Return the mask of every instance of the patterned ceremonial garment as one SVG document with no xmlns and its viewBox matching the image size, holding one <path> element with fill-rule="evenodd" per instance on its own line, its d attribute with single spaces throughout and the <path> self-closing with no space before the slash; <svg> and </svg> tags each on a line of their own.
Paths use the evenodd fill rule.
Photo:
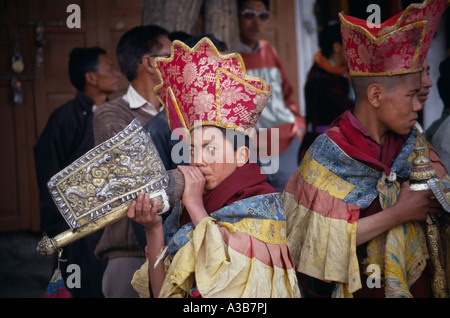
<svg viewBox="0 0 450 318">
<path fill-rule="evenodd" d="M 400 188 L 399 182 L 392 179 L 395 173 L 397 180 L 408 180 L 412 167 L 413 147 L 427 146 L 426 154 L 430 157 L 431 163 L 440 178 L 446 174 L 435 152 L 429 147 L 421 133 L 414 127 L 391 167 L 384 169 L 363 163 L 349 156 L 330 136 L 342 135 L 338 125 L 327 133 L 319 136 L 310 148 L 300 166 L 291 178 L 283 194 L 283 198 L 286 210 L 288 243 L 297 271 L 321 280 L 336 283 L 332 297 L 352 297 L 354 292 L 362 288 L 360 270 L 365 271 L 358 259 L 356 243 L 357 222 L 361 212 L 367 208 L 378 198 L 383 209 L 395 204 Z M 409 289 L 423 272 L 428 256 L 425 233 L 419 223 L 406 223 L 390 230 L 369 242 L 367 246 L 367 259 L 363 262 L 365 265 L 376 264 L 380 266 L 382 283 L 386 297 L 411 297 Z"/>
<path fill-rule="evenodd" d="M 164 262 L 168 267 L 165 281 L 159 297 L 188 297 L 194 288 L 202 297 L 245 298 L 277 297 L 281 298 L 290 297 L 300 297 L 295 271 L 286 243 L 286 231 L 285 210 L 279 193 L 274 193 L 252 197 L 237 201 L 212 213 L 195 227 L 190 222 L 179 228 L 178 224 L 180 205 L 179 203 L 165 223 L 164 228 L 169 255 Z"/>
</svg>

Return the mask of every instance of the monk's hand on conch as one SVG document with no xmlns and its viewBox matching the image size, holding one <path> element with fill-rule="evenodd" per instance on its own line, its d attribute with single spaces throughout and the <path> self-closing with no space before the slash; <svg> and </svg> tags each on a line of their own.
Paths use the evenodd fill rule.
<svg viewBox="0 0 450 318">
<path fill-rule="evenodd" d="M 203 199 L 203 194 L 206 181 L 204 175 L 198 167 L 188 166 L 178 166 L 178 169 L 183 173 L 185 181 L 185 185 L 182 200 L 183 204 L 186 208 L 190 216 L 192 221 L 195 226 L 205 217 L 208 215 L 204 206 Z"/>
<path fill-rule="evenodd" d="M 178 166 L 178 169 L 184 174 L 185 185 L 182 199 L 185 206 L 195 205 L 199 204 L 203 204 L 203 194 L 206 181 L 204 176 L 198 167 L 186 166 Z"/>
</svg>

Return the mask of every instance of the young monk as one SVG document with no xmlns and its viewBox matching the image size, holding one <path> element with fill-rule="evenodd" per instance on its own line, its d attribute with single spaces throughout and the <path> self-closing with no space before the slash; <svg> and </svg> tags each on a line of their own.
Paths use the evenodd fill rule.
<svg viewBox="0 0 450 318">
<path fill-rule="evenodd" d="M 415 147 L 424 147 L 438 178 L 448 178 L 445 168 L 437 155 L 415 126 L 422 105 L 418 97 L 422 86 L 421 75 L 423 64 L 440 16 L 447 6 L 447 0 L 428 0 L 420 4 L 414 4 L 380 26 L 368 26 L 367 21 L 341 15 L 343 40 L 356 100 L 354 111 L 347 111 L 334 122 L 325 134 L 320 135 L 309 149 L 298 170 L 291 178 L 283 195 L 287 214 L 288 242 L 305 294 L 312 297 L 431 297 L 433 275 L 425 231 L 425 221 L 428 215 L 439 216 L 440 206 L 431 191 L 411 191 L 409 182 Z M 447 240 L 443 235 L 442 242 Z"/>
<path fill-rule="evenodd" d="M 171 58 L 158 61 L 157 65 L 161 73 L 162 82 L 157 91 L 166 110 L 170 128 L 185 130 L 190 146 L 190 166 L 178 166 L 185 179 L 185 188 L 182 199 L 164 223 L 162 217 L 156 213 L 156 201 L 150 202 L 148 195 L 141 195 L 130 206 L 127 216 L 145 226 L 148 248 L 148 277 L 145 266 L 137 276 L 145 281 L 139 285 L 147 286 L 145 280 L 150 277 L 152 296 L 167 297 L 300 297 L 294 268 L 286 243 L 286 229 L 285 214 L 280 194 L 268 184 L 258 165 L 250 160 L 250 133 L 255 127 L 258 117 L 270 95 L 270 88 L 263 80 L 247 76 L 239 54 L 220 55 L 210 40 L 204 39 L 191 49 L 177 40 L 173 45 Z"/>
</svg>

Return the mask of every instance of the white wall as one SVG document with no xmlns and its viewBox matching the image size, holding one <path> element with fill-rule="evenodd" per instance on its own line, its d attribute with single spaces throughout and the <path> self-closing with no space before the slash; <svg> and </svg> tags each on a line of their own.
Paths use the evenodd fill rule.
<svg viewBox="0 0 450 318">
<path fill-rule="evenodd" d="M 424 128 L 427 129 L 436 119 L 440 118 L 444 105 L 439 95 L 437 88 L 437 81 L 439 77 L 439 65 L 446 57 L 446 51 L 445 28 L 446 19 L 444 14 L 441 20 L 435 36 L 430 47 L 427 57 L 427 59 L 430 65 L 430 77 L 434 85 L 430 90 L 430 92 L 424 111 Z"/>
<path fill-rule="evenodd" d="M 315 54 L 318 48 L 318 29 L 314 9 L 315 0 L 296 0 L 295 4 L 296 24 L 296 40 L 298 56 L 299 92 L 300 106 L 301 115 L 306 115 L 305 111 L 304 86 L 306 82 L 307 75 L 309 70 L 313 64 Z"/>
</svg>

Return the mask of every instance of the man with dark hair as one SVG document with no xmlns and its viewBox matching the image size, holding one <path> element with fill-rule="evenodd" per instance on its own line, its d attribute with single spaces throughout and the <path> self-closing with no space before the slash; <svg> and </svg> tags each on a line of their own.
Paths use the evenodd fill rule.
<svg viewBox="0 0 450 318">
<path fill-rule="evenodd" d="M 319 48 L 322 55 L 329 59 L 340 50 L 340 46 L 336 48 L 336 44 L 343 46 L 342 39 L 340 28 L 340 23 L 336 20 L 332 20 L 327 23 L 323 28 L 320 33 L 318 39 Z M 345 51 L 343 57 L 345 60 Z"/>
<path fill-rule="evenodd" d="M 124 34 L 120 39 L 116 49 L 117 56 L 121 70 L 130 83 L 127 93 L 123 96 L 104 104 L 101 110 L 94 117 L 94 126 L 95 140 L 97 145 L 113 136 L 122 130 L 136 117 L 144 124 L 151 118 L 159 112 L 160 108 L 159 102 L 153 92 L 153 87 L 160 83 L 153 64 L 155 58 L 159 56 L 169 56 L 171 43 L 168 37 L 168 31 L 158 26 L 152 25 L 135 27 Z"/>
<path fill-rule="evenodd" d="M 298 165 L 298 155 L 300 146 L 306 131 L 305 119 L 300 114 L 298 106 L 294 104 L 292 97 L 293 89 L 287 78 L 287 73 L 274 47 L 262 38 L 265 32 L 270 16 L 270 2 L 258 0 L 237 0 L 239 27 L 241 43 L 240 53 L 244 61 L 248 74 L 265 79 L 273 88 L 273 94 L 266 107 L 259 119 L 257 129 L 267 129 L 267 149 L 259 142 L 258 147 L 258 153 L 262 167 L 268 175 L 269 182 L 277 191 L 282 192 L 290 176 Z M 272 133 L 275 137 L 277 130 L 279 134 L 276 142 L 272 143 Z"/>
<path fill-rule="evenodd" d="M 172 31 L 174 32 L 170 32 L 170 33 L 168 36 L 170 41 L 172 42 L 176 40 L 179 40 L 183 42 L 186 40 L 190 39 L 193 36 L 183 31 Z"/>
<path fill-rule="evenodd" d="M 102 105 L 94 117 L 94 132 L 96 145 L 109 139 L 124 129 L 137 117 L 143 125 L 160 112 L 160 104 L 155 95 L 153 89 L 160 81 L 159 77 L 154 66 L 155 57 L 170 56 L 171 48 L 171 42 L 168 37 L 169 32 L 163 28 L 155 25 L 137 26 L 123 34 L 118 43 L 116 52 L 121 70 L 130 83 L 127 93 L 123 96 Z M 123 219 L 105 228 L 104 233 L 94 253 L 101 259 L 109 261 L 103 277 L 103 291 L 106 297 L 122 297 L 126 298 L 139 297 L 130 284 L 133 273 L 145 262 L 145 251 L 140 245 L 134 233 L 131 221 L 127 219 Z"/>
<path fill-rule="evenodd" d="M 318 136 L 326 131 L 331 123 L 345 111 L 353 106 L 353 101 L 350 97 L 351 91 L 344 48 L 343 48 L 339 21 L 330 21 L 319 34 L 319 49 L 314 58 L 314 63 L 309 72 L 305 86 L 306 114 L 306 119 L 308 127 L 308 131 L 302 144 L 301 158 L 312 143 Z"/>
<path fill-rule="evenodd" d="M 50 178 L 94 147 L 93 118 L 96 107 L 106 101 L 107 97 L 118 90 L 120 73 L 113 66 L 112 62 L 107 56 L 105 50 L 97 47 L 90 48 L 74 48 L 70 54 L 69 65 L 69 76 L 72 84 L 77 90 L 76 97 L 58 108 L 51 114 L 45 127 L 34 147 L 35 161 L 40 197 L 42 203 L 41 214 L 41 230 L 51 237 L 64 231 L 69 228 L 50 196 L 47 185 Z M 81 288 L 68 289 L 74 297 L 102 297 L 101 284 L 101 277 L 106 264 L 95 257 L 94 249 L 102 233 L 95 233 L 64 248 L 62 258 L 69 260 L 60 264 L 63 278 L 67 278 L 66 267 L 70 264 L 78 264 L 82 272 L 81 281 Z"/>
<path fill-rule="evenodd" d="M 95 47 L 90 48 L 77 48 L 73 49 L 69 56 L 69 77 L 72 84 L 79 92 L 83 92 L 86 90 L 91 90 L 93 86 L 103 94 L 91 94 L 98 100 L 95 105 L 99 105 L 107 99 L 103 96 L 107 96 L 118 89 L 116 88 L 112 92 L 111 87 L 117 87 L 118 80 L 117 80 L 120 75 L 118 71 L 112 68 L 112 61 L 106 56 L 106 52 L 103 48 Z M 106 67 L 110 67 L 105 74 L 115 76 L 104 76 L 102 79 L 102 69 Z M 100 87 L 97 88 L 95 84 Z"/>
</svg>

